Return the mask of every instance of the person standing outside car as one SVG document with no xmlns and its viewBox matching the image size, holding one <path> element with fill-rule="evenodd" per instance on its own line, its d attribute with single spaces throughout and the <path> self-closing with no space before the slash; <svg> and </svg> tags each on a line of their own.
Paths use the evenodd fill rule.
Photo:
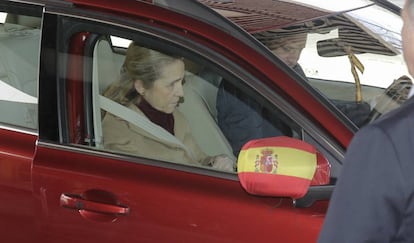
<svg viewBox="0 0 414 243">
<path fill-rule="evenodd" d="M 320 243 L 336 243 L 347 242 L 351 243 L 368 242 L 414 242 L 414 114 L 414 98 L 411 97 L 397 109 L 386 114 L 358 131 L 352 140 L 346 153 L 341 174 L 337 182 L 318 241 Z M 414 0 L 406 0 L 401 14 L 403 21 L 402 35 L 403 55 L 410 75 L 414 75 Z"/>
<path fill-rule="evenodd" d="M 247 96 L 235 86 L 226 80 L 222 80 L 219 86 L 216 103 L 218 124 L 220 128 L 232 147 L 233 153 L 237 157 L 243 145 L 247 142 L 253 139 L 285 135 L 292 136 L 292 131 L 287 125 L 283 123 L 278 114 L 272 113 L 264 109 L 264 107 L 251 97 Z M 305 47 L 307 35 L 306 33 L 282 33 L 274 31 L 268 31 L 255 34 L 253 35 L 272 51 L 278 57 L 303 77 L 306 78 L 304 73 L 298 62 L 302 49 Z"/>
<path fill-rule="evenodd" d="M 137 117 L 143 117 L 143 121 L 149 121 L 144 125 L 138 126 L 107 111 L 102 122 L 104 142 L 104 148 L 129 153 L 150 158 L 181 163 L 209 166 L 220 170 L 233 171 L 235 161 L 224 155 L 209 157 L 199 147 L 193 138 L 190 128 L 183 114 L 176 109 L 184 94 L 182 85 L 185 71 L 185 67 L 182 58 L 169 56 L 154 50 L 142 47 L 133 42 L 128 47 L 124 63 L 122 67 L 120 79 L 109 87 L 103 94 L 114 101 L 131 109 Z M 160 133 L 164 132 L 171 140 L 161 139 L 149 131 L 151 127 Z M 176 146 L 174 136 L 183 146 Z"/>
</svg>

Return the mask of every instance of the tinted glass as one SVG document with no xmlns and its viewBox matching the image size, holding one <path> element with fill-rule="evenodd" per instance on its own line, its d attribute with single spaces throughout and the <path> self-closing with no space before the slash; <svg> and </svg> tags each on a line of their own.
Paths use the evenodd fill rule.
<svg viewBox="0 0 414 243">
<path fill-rule="evenodd" d="M 33 129 L 37 129 L 37 80 L 40 31 L 41 18 L 23 15 L 0 12 L 0 54 L 0 112 L 5 115 L 0 116 L 0 122 Z"/>
</svg>

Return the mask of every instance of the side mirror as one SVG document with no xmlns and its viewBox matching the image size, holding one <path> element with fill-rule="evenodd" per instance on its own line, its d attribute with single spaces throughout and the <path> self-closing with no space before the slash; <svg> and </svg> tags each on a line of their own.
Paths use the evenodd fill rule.
<svg viewBox="0 0 414 243">
<path fill-rule="evenodd" d="M 242 186 L 248 193 L 256 195 L 265 196 L 287 197 L 297 199 L 304 197 L 312 184 L 316 186 L 329 184 L 330 176 L 330 165 L 327 159 L 312 145 L 300 140 L 284 136 L 252 140 L 244 145 L 238 157 L 238 176 Z"/>
</svg>

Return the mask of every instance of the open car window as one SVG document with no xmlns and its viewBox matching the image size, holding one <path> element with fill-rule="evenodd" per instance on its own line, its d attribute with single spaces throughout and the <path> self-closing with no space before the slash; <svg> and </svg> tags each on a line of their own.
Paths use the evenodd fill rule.
<svg viewBox="0 0 414 243">
<path fill-rule="evenodd" d="M 118 158 L 136 163 L 146 163 L 156 166 L 182 168 L 192 171 L 196 168 L 237 173 L 237 167 L 231 171 L 214 168 L 208 158 L 223 155 L 236 162 L 242 148 L 247 143 L 256 139 L 284 136 L 304 141 L 316 147 L 329 162 L 339 164 L 338 150 L 326 151 L 316 138 L 310 139 L 316 132 L 308 120 L 281 94 L 279 88 L 274 90 L 266 84 L 270 80 L 260 80 L 227 59 L 217 61 L 203 55 L 203 50 L 198 52 L 193 50 L 191 44 L 179 43 L 145 32 L 128 30 L 87 20 L 73 23 L 69 20 L 63 22 L 71 26 L 71 32 L 65 33 L 71 39 L 70 46 L 83 46 L 84 35 L 88 39 L 80 54 L 76 48 L 69 49 L 77 52 L 58 56 L 66 59 L 67 66 L 71 71 L 84 70 L 83 76 L 65 77 L 66 92 L 73 92 L 65 96 L 67 119 L 62 119 L 66 131 L 62 139 L 64 144 L 78 146 L 103 155 Z M 179 122 L 185 131 L 171 131 L 154 122 L 144 113 L 136 100 L 125 102 L 107 93 L 125 76 L 125 62 L 131 42 L 149 52 L 157 52 L 163 55 L 178 57 L 184 64 L 184 72 L 180 80 L 183 95 L 174 111 L 174 122 Z M 123 99 L 137 94 L 136 81 L 141 79 L 135 78 L 128 81 L 127 92 L 122 91 L 124 86 L 117 87 L 114 94 L 124 93 Z M 229 95 L 222 99 L 225 92 L 230 90 Z M 234 109 L 229 108 L 228 104 L 236 105 Z M 226 122 L 230 122 L 230 129 L 226 127 Z"/>
<path fill-rule="evenodd" d="M 224 155 L 236 162 L 238 156 L 242 146 L 251 140 L 277 136 L 286 136 L 298 139 L 303 139 L 303 129 L 291 119 L 289 115 L 283 113 L 273 104 L 239 78 L 222 68 L 191 53 L 165 45 L 161 48 L 153 44 L 148 46 L 148 37 L 140 36 L 133 38 L 127 38 L 114 35 L 105 35 L 98 33 L 91 33 L 90 46 L 84 50 L 93 58 L 86 58 L 86 65 L 90 65 L 91 71 L 91 81 L 84 84 L 83 92 L 86 106 L 78 111 L 82 113 L 86 124 L 84 134 L 75 133 L 77 127 L 75 123 L 75 131 L 69 131 L 69 141 L 78 145 L 86 145 L 106 152 L 166 162 L 214 169 L 202 159 L 219 155 Z M 153 123 L 137 104 L 137 100 L 125 103 L 117 95 L 123 92 L 121 87 L 117 86 L 125 73 L 125 61 L 131 42 L 150 52 L 158 52 L 164 55 L 179 56 L 185 67 L 182 83 L 183 96 L 173 114 L 176 122 L 183 122 L 186 135 L 182 138 L 182 131 L 176 130 L 174 135 L 170 134 L 158 124 Z M 227 121 L 234 122 L 235 128 L 242 129 L 247 124 L 251 130 L 232 131 L 225 126 Z M 237 111 L 249 118 L 243 121 L 233 120 L 238 117 Z M 136 92 L 133 81 L 128 88 L 127 95 Z M 234 134 L 240 135 L 246 133 L 245 138 L 234 138 Z M 193 158 L 187 158 L 187 150 L 191 150 Z M 115 92 L 108 92 L 115 86 Z M 232 109 L 230 105 L 236 105 L 236 109 Z M 191 143 L 186 143 L 191 135 Z M 253 126 L 260 126 L 260 131 Z M 193 159 L 197 160 L 201 163 L 195 163 Z M 69 102 L 79 102 L 74 99 Z M 228 90 L 232 91 L 226 94 Z"/>
</svg>

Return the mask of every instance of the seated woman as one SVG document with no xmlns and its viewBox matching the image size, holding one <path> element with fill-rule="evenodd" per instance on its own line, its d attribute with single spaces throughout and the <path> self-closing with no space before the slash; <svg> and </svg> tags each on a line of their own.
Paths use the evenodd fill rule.
<svg viewBox="0 0 414 243">
<path fill-rule="evenodd" d="M 164 129 L 179 140 L 183 146 L 161 139 L 152 133 L 143 128 L 139 127 L 107 112 L 102 122 L 105 148 L 134 154 L 159 160 L 190 164 L 209 166 L 220 170 L 233 171 L 235 161 L 233 161 L 225 155 L 220 155 L 212 157 L 207 156 L 194 141 L 190 128 L 184 116 L 176 109 L 184 94 L 182 85 L 185 69 L 182 58 L 169 56 L 153 50 L 139 46 L 135 43 L 131 43 L 127 51 L 119 80 L 107 89 L 104 95 L 113 100 L 129 108 L 138 114 L 147 118 L 160 129 Z"/>
</svg>

